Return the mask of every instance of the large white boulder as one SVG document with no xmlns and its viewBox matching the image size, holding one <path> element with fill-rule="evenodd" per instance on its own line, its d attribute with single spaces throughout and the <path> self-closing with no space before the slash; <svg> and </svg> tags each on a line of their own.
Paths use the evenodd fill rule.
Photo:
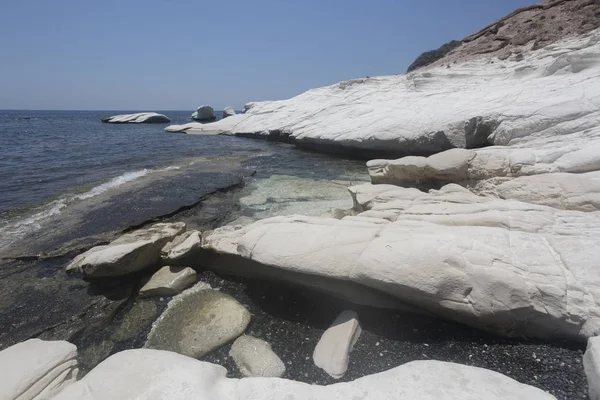
<svg viewBox="0 0 600 400">
<path fill-rule="evenodd" d="M 144 113 L 126 114 L 103 118 L 102 122 L 115 124 L 128 123 L 167 123 L 172 122 L 167 116 L 153 112 L 146 112 Z"/>
<path fill-rule="evenodd" d="M 170 242 L 165 245 L 161 251 L 161 257 L 164 263 L 171 264 L 177 264 L 190 257 L 194 257 L 201 248 L 201 234 L 199 231 L 193 230 L 184 233 L 178 236 Z"/>
<path fill-rule="evenodd" d="M 380 214 L 374 218 L 359 213 L 360 220 L 345 218 L 341 220 L 297 216 L 266 219 L 236 230 L 218 229 L 205 238 L 205 248 L 221 254 L 236 256 L 241 270 L 246 260 L 279 269 L 283 273 L 302 274 L 352 282 L 385 292 L 416 308 L 500 334 L 584 339 L 600 332 L 600 273 L 595 263 L 600 257 L 600 214 L 558 210 L 550 207 L 478 196 L 457 185 L 449 185 L 438 191 L 420 192 L 414 189 L 383 187 L 384 199 L 369 193 L 369 188 L 379 192 L 379 186 L 365 185 L 352 190 L 360 193 L 358 202 L 368 211 L 382 213 L 390 217 L 384 224 Z"/>
<path fill-rule="evenodd" d="M 170 241 L 185 230 L 185 223 L 179 222 L 175 223 L 161 223 L 153 225 L 149 228 L 137 230 L 123 235 L 107 245 L 97 246 L 79 255 L 67 266 L 67 270 L 77 270 L 91 278 L 102 277 L 119 276 L 142 270 L 149 267 L 159 265 L 161 249 Z"/>
<path fill-rule="evenodd" d="M 0 351 L 0 399 L 7 400 L 44 400 L 52 398 L 56 394 L 76 381 L 78 372 L 77 361 L 77 349 L 75 345 L 64 341 L 44 341 L 37 339 L 31 339 Z"/>
<path fill-rule="evenodd" d="M 208 122 L 216 120 L 216 116 L 212 107 L 208 105 L 203 105 L 198 107 L 196 111 L 192 114 L 191 118 L 194 120 L 201 121 L 206 121 Z"/>
<path fill-rule="evenodd" d="M 279 137 L 283 136 L 299 145 L 323 149 L 354 150 L 364 155 L 370 151 L 400 155 L 430 154 L 456 147 L 476 147 L 487 143 L 499 146 L 522 146 L 533 140 L 553 141 L 555 150 L 582 140 L 584 144 L 599 135 L 600 105 L 600 32 L 594 31 L 587 35 L 569 38 L 541 49 L 524 53 L 521 60 L 471 60 L 445 67 L 435 67 L 403 75 L 383 76 L 341 82 L 331 86 L 313 89 L 287 100 L 259 102 L 244 107 L 245 113 L 237 116 L 235 125 L 227 122 L 228 118 L 207 128 L 192 125 L 178 128 L 189 133 L 219 133 Z"/>
<path fill-rule="evenodd" d="M 600 400 L 600 337 L 593 337 L 588 340 L 587 350 L 586 351 L 583 358 L 583 363 L 588 385 L 589 395 L 590 400 Z"/>
<path fill-rule="evenodd" d="M 351 382 L 324 386 L 319 386 L 277 378 L 255 378 L 233 379 L 226 377 L 227 371 L 222 367 L 166 351 L 142 349 L 122 351 L 106 359 L 81 380 L 56 396 L 54 400 L 106 400 L 134 398 L 140 400 L 168 399 L 173 400 L 211 399 L 218 400 L 267 400 L 300 399 L 328 400 L 332 399 L 423 400 L 507 400 L 551 400 L 556 398 L 541 390 L 522 384 L 501 374 L 480 368 L 437 361 L 415 361 L 382 373 L 364 377 Z"/>
</svg>

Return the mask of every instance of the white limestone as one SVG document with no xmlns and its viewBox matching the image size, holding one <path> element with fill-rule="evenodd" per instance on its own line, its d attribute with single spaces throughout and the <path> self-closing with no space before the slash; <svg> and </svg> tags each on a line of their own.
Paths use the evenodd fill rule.
<svg viewBox="0 0 600 400">
<path fill-rule="evenodd" d="M 11 400 L 44 400 L 52 398 L 56 394 L 76 381 L 78 372 L 77 363 L 77 349 L 75 345 L 64 341 L 44 341 L 37 339 L 31 339 L 0 351 L 0 399 Z"/>
<path fill-rule="evenodd" d="M 236 115 L 236 113 L 233 107 L 229 106 L 223 110 L 223 113 L 222 118 L 224 119 L 231 116 Z"/>
<path fill-rule="evenodd" d="M 199 361 L 172 352 L 143 349 L 124 351 L 116 354 L 101 363 L 81 380 L 56 396 L 54 400 L 106 400 L 134 398 L 138 400 L 164 399 L 177 400 L 207 399 L 222 400 L 260 400 L 303 399 L 326 400 L 335 399 L 420 400 L 553 400 L 553 396 L 536 388 L 522 384 L 501 374 L 479 368 L 437 361 L 415 361 L 381 373 L 361 378 L 352 382 L 323 386 L 313 385 L 277 378 L 252 378 L 236 379 L 226 378 L 226 371 L 223 367 Z"/>
<path fill-rule="evenodd" d="M 457 185 L 447 185 L 442 190 L 425 193 L 412 189 L 367 185 L 351 188 L 364 211 L 384 213 L 388 223 L 382 223 L 381 213 L 373 219 L 363 213 L 360 220 L 347 218 L 341 220 L 298 216 L 269 218 L 236 230 L 218 229 L 205 238 L 204 247 L 219 253 L 238 256 L 241 269 L 245 258 L 287 273 L 299 273 L 353 282 L 393 295 L 405 303 L 447 318 L 506 335 L 525 335 L 541 337 L 586 338 L 600 333 L 600 271 L 595 267 L 600 255 L 600 214 L 560 210 L 545 206 L 478 196 Z"/>
<path fill-rule="evenodd" d="M 189 267 L 182 267 L 164 266 L 156 272 L 140 290 L 140 296 L 170 296 L 178 293 L 195 283 L 197 278 L 197 275 L 195 270 Z"/>
<path fill-rule="evenodd" d="M 102 119 L 103 122 L 108 123 L 113 123 L 117 124 L 120 123 L 167 123 L 172 122 L 167 116 L 153 112 L 146 112 L 144 113 L 128 114 L 118 115 Z"/>
<path fill-rule="evenodd" d="M 593 337 L 588 340 L 587 350 L 586 351 L 583 358 L 583 363 L 588 385 L 589 399 L 592 400 L 600 400 L 600 337 Z"/>
<path fill-rule="evenodd" d="M 338 379 L 344 376 L 347 370 L 349 361 L 349 356 L 362 331 L 358 319 L 358 315 L 353 311 L 348 310 L 341 313 L 327 330 L 323 334 L 316 347 L 313 354 L 313 360 L 315 365 L 324 370 L 331 376 Z"/>
<path fill-rule="evenodd" d="M 323 148 L 328 146 L 404 154 L 434 153 L 455 147 L 465 147 L 474 134 L 488 134 L 487 141 L 495 145 L 526 149 L 536 156 L 552 158 L 553 150 L 563 152 L 562 145 L 580 152 L 579 155 L 563 153 L 563 159 L 554 167 L 573 170 L 573 164 L 590 160 L 598 160 L 598 151 L 587 146 L 600 137 L 600 32 L 596 31 L 582 37 L 570 38 L 542 49 L 525 53 L 522 60 L 476 60 L 456 65 L 419 70 L 405 75 L 384 76 L 347 81 L 326 87 L 313 89 L 287 100 L 252 103 L 243 113 L 212 124 L 191 124 L 168 128 L 189 133 L 276 135 L 290 136 L 297 144 Z M 532 150 L 541 142 L 547 144 L 541 155 Z"/>
<path fill-rule="evenodd" d="M 272 349 L 270 344 L 260 339 L 247 335 L 243 335 L 236 339 L 233 343 L 229 354 L 242 374 L 247 377 L 282 377 L 286 370 L 285 365 Z"/>
<path fill-rule="evenodd" d="M 191 231 L 188 231 L 178 236 L 170 242 L 165 245 L 161 251 L 161 257 L 164 262 L 170 264 L 176 264 L 186 260 L 188 258 L 196 256 L 198 251 L 201 249 L 201 232 L 195 230 Z"/>
<path fill-rule="evenodd" d="M 152 266 L 159 265 L 160 259 L 160 253 L 165 244 L 172 240 L 178 235 L 185 231 L 185 223 L 180 222 L 176 223 L 159 223 L 147 228 L 134 231 L 121 236 L 107 245 L 97 246 L 77 256 L 65 269 L 70 270 L 77 270 L 89 277 L 100 277 L 119 276 L 138 271 Z"/>
<path fill-rule="evenodd" d="M 216 118 L 214 111 L 212 107 L 208 105 L 203 105 L 198 107 L 196 111 L 192 114 L 191 118 L 198 121 L 214 121 Z"/>
</svg>

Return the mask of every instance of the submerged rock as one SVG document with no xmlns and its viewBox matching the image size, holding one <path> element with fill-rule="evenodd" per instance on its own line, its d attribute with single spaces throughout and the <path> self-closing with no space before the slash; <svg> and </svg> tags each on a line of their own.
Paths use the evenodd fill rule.
<svg viewBox="0 0 600 400">
<path fill-rule="evenodd" d="M 224 109 L 222 119 L 232 116 L 237 114 L 236 113 L 233 107 L 229 106 Z"/>
<path fill-rule="evenodd" d="M 349 355 L 360 336 L 361 332 L 361 328 L 358 319 L 358 315 L 353 311 L 343 311 L 336 319 L 328 329 L 324 332 L 315 349 L 313 355 L 313 359 L 316 365 L 324 370 L 331 376 L 337 379 L 343 377 L 347 370 L 349 361 Z"/>
<path fill-rule="evenodd" d="M 587 350 L 586 351 L 583 358 L 583 363 L 588 384 L 589 396 L 589 400 L 600 400 L 600 337 L 593 337 L 588 340 Z"/>
<path fill-rule="evenodd" d="M 281 377 L 285 372 L 285 365 L 277 355 L 273 351 L 270 344 L 262 340 L 247 335 L 243 335 L 237 339 L 233 343 L 229 354 L 242 374 L 247 377 Z"/>
<path fill-rule="evenodd" d="M 196 111 L 192 114 L 191 118 L 194 120 L 206 122 L 212 121 L 216 120 L 216 116 L 212 107 L 208 105 L 203 105 L 198 107 Z"/>
<path fill-rule="evenodd" d="M 76 381 L 78 372 L 77 361 L 77 349 L 75 345 L 64 341 L 44 341 L 37 339 L 31 339 L 0 351 L 0 372 L 2 379 L 0 386 L 0 398 L 8 400 L 42 400 L 49 399 Z"/>
<path fill-rule="evenodd" d="M 99 277 L 119 276 L 142 270 L 160 264 L 160 253 L 165 244 L 170 241 L 185 230 L 185 223 L 179 222 L 177 223 L 160 223 L 147 228 L 134 231 L 123 235 L 109 244 L 95 247 L 79 255 L 67 266 L 67 270 L 78 270 L 88 277 L 94 278 Z"/>
<path fill-rule="evenodd" d="M 171 351 L 191 357 L 199 358 L 243 334 L 250 320 L 250 314 L 247 309 L 230 296 L 211 289 L 209 285 L 200 283 L 171 300 L 167 308 L 155 323 L 149 334 L 145 347 Z"/>
<path fill-rule="evenodd" d="M 130 398 L 133 393 L 138 400 L 163 399 L 264 400 L 289 399 L 310 399 L 319 400 L 360 398 L 365 399 L 391 400 L 404 399 L 435 400 L 439 399 L 450 400 L 553 400 L 553 396 L 539 389 L 523 384 L 496 372 L 474 367 L 437 361 L 414 361 L 388 371 L 364 377 L 351 382 L 323 386 L 313 385 L 277 378 L 255 378 L 231 379 L 226 377 L 227 372 L 223 367 L 203 362 L 171 352 L 143 349 L 121 351 L 108 358 L 78 382 L 59 394 L 54 400 L 102 400 Z"/>
<path fill-rule="evenodd" d="M 180 267 L 164 266 L 152 276 L 148 282 L 141 288 L 139 292 L 141 296 L 170 296 L 178 293 L 195 283 L 197 278 L 196 271 L 189 267 Z"/>
<path fill-rule="evenodd" d="M 172 121 L 165 115 L 152 112 L 145 112 L 147 113 L 126 114 L 122 115 L 118 115 L 110 117 L 104 118 L 101 121 L 105 123 L 119 124 L 124 123 L 168 123 Z"/>
</svg>

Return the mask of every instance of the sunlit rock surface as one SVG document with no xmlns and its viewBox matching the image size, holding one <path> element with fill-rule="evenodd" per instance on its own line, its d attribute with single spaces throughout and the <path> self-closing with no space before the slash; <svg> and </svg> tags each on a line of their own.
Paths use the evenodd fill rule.
<svg viewBox="0 0 600 400">
<path fill-rule="evenodd" d="M 117 124 L 124 123 L 168 123 L 172 121 L 165 115 L 152 112 L 145 113 L 127 114 L 103 118 L 101 122 Z"/>
</svg>

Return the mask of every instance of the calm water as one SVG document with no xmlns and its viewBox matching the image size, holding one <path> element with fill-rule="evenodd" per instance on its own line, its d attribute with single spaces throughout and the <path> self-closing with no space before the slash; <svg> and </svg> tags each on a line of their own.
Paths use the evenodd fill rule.
<svg viewBox="0 0 600 400">
<path fill-rule="evenodd" d="M 73 202 L 89 198 L 166 170 L 176 170 L 191 160 L 210 163 L 214 159 L 225 160 L 230 159 L 242 167 L 256 169 L 258 177 L 267 178 L 275 175 L 325 179 L 340 179 L 346 174 L 365 173 L 364 163 L 300 151 L 288 145 L 236 137 L 175 134 L 163 131 L 167 124 L 127 124 L 117 125 L 100 123 L 102 117 L 135 111 L 0 111 L 0 243 L 11 234 L 35 227 L 38 221 L 61 212 Z M 168 111 L 163 113 L 170 117 L 173 124 L 189 123 L 190 111 Z"/>
</svg>

